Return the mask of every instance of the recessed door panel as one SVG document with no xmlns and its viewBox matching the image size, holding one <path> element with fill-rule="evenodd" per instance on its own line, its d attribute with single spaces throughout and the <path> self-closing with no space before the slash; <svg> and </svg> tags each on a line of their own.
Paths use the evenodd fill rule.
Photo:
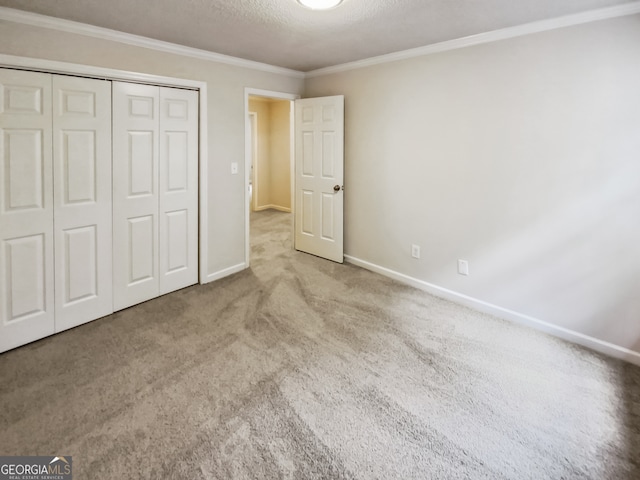
<svg viewBox="0 0 640 480">
<path fill-rule="evenodd" d="M 3 103 L 4 107 L 1 113 L 7 115 L 39 115 L 47 114 L 43 111 L 44 101 L 50 99 L 50 85 L 22 85 L 11 82 L 16 81 L 20 81 L 20 75 L 24 72 L 17 72 L 9 70 L 3 70 L 3 77 L 7 79 L 7 84 L 3 82 L 2 89 L 4 93 Z M 33 78 L 25 81 L 34 82 Z M 8 76 L 13 74 L 13 79 Z M 47 105 L 47 111 L 51 108 Z"/>
<path fill-rule="evenodd" d="M 302 224 L 301 228 L 303 234 L 309 235 L 313 235 L 314 231 L 313 225 L 314 219 L 313 215 L 314 205 L 313 199 L 314 197 L 314 192 L 310 190 L 305 190 L 301 192 L 302 196 Z"/>
<path fill-rule="evenodd" d="M 130 267 L 129 272 L 128 287 L 144 281 L 152 281 L 155 277 L 155 259 L 156 253 L 153 249 L 155 228 L 154 221 L 155 214 L 141 217 L 133 218 L 128 219 L 129 231 L 129 247 L 128 258 Z"/>
<path fill-rule="evenodd" d="M 302 132 L 302 175 L 307 176 L 314 176 L 314 132 Z"/>
<path fill-rule="evenodd" d="M 314 122 L 314 106 L 312 105 L 308 105 L 306 106 L 302 106 L 300 110 L 298 111 L 300 112 L 298 116 L 303 124 L 309 124 Z"/>
<path fill-rule="evenodd" d="M 129 149 L 128 154 L 129 172 L 130 196 L 150 195 L 154 195 L 154 185 L 156 178 L 154 175 L 154 164 L 156 161 L 154 154 L 154 145 L 157 133 L 152 131 L 128 131 L 129 139 Z"/>
<path fill-rule="evenodd" d="M 5 263 L 7 270 L 6 314 L 5 323 L 14 322 L 28 316 L 44 313 L 46 306 L 46 286 L 44 280 L 46 271 L 44 245 L 44 235 L 40 234 L 13 239 L 5 240 Z"/>
<path fill-rule="evenodd" d="M 323 179 L 333 179 L 335 175 L 335 139 L 336 135 L 335 132 L 322 132 L 322 150 L 321 154 L 322 172 Z"/>
<path fill-rule="evenodd" d="M 163 180 L 167 183 L 167 192 L 186 191 L 188 184 L 187 180 L 189 164 L 188 132 L 183 131 L 181 132 L 166 132 L 165 135 L 167 150 L 167 174 Z"/>
<path fill-rule="evenodd" d="M 54 333 L 53 261 L 53 196 L 51 150 L 51 75 L 38 73 L 0 69 L 0 200 L 0 353 Z"/>
<path fill-rule="evenodd" d="M 336 105 L 323 105 L 322 108 L 322 121 L 325 122 L 332 122 L 335 120 L 336 116 L 336 109 L 337 111 Z"/>
<path fill-rule="evenodd" d="M 147 94 L 143 96 L 128 95 L 127 97 L 129 106 L 128 115 L 131 118 L 140 118 L 153 120 L 158 118 L 154 115 L 155 111 L 155 106 L 157 103 L 157 99 L 155 90 L 158 90 L 154 87 L 140 86 L 144 89 L 148 89 Z"/>
<path fill-rule="evenodd" d="M 113 312 L 112 280 L 112 216 L 111 151 L 111 82 L 100 80 L 53 75 L 53 160 L 54 168 L 56 317 L 55 326 L 57 332 L 88 322 Z"/>
<path fill-rule="evenodd" d="M 334 213 L 335 209 L 334 204 L 336 196 L 332 193 L 323 193 L 322 195 L 321 220 L 322 228 L 321 235 L 324 240 L 334 241 Z"/>
<path fill-rule="evenodd" d="M 57 285 L 65 289 L 64 295 L 65 305 L 75 302 L 92 299 L 96 297 L 98 289 L 97 246 L 97 225 L 92 225 L 83 227 L 64 230 L 65 244 L 65 261 L 66 271 L 62 273 L 65 279 L 64 285 Z"/>
<path fill-rule="evenodd" d="M 58 91 L 59 113 L 65 116 L 72 116 L 74 115 L 95 118 L 96 110 L 96 93 L 91 91 L 83 90 L 75 91 L 62 89 Z"/>
<path fill-rule="evenodd" d="M 64 172 L 64 187 L 65 195 L 64 202 L 67 204 L 85 202 L 96 202 L 96 131 L 75 131 L 63 130 L 62 153 L 61 163 L 62 161 Z"/>
<path fill-rule="evenodd" d="M 44 166 L 43 147 L 42 142 L 43 130 L 37 129 L 3 129 L 4 151 L 2 166 L 6 173 L 4 185 L 5 195 L 5 211 L 25 209 L 42 208 L 44 199 L 44 187 L 43 182 Z"/>
<path fill-rule="evenodd" d="M 187 120 L 189 115 L 189 103 L 187 100 L 177 99 L 167 99 L 167 117 L 171 119 L 183 120 Z M 192 109 L 195 105 L 191 105 Z"/>
<path fill-rule="evenodd" d="M 188 236 L 188 210 L 181 210 L 166 213 L 167 231 L 167 237 L 165 240 L 168 246 L 167 273 L 171 273 L 188 267 L 188 251 L 189 247 Z"/>
</svg>

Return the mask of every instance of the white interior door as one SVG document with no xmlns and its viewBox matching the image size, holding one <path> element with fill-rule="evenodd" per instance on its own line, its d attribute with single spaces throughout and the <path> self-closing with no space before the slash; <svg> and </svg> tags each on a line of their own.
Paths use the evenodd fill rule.
<svg viewBox="0 0 640 480">
<path fill-rule="evenodd" d="M 119 310 L 159 295 L 158 228 L 159 197 L 158 192 L 159 151 L 158 144 L 159 120 L 159 87 L 118 82 L 113 82 L 113 281 L 114 310 Z"/>
<path fill-rule="evenodd" d="M 112 313 L 112 214 L 111 151 L 111 81 L 53 75 L 53 149 L 54 181 L 55 277 L 55 327 L 58 332 Z"/>
<path fill-rule="evenodd" d="M 172 88 L 160 88 L 160 142 L 159 205 L 160 211 L 159 234 L 160 295 L 197 283 L 198 275 L 198 92 Z"/>
<path fill-rule="evenodd" d="M 7 350 L 54 333 L 54 293 L 53 212 L 51 121 L 51 75 L 0 69 L 0 255 L 0 351 Z"/>
<path fill-rule="evenodd" d="M 343 262 L 343 219 L 344 197 L 343 191 L 344 169 L 344 96 L 339 96 L 325 97 L 295 100 L 295 161 L 296 169 L 295 200 L 295 249 L 341 263 Z"/>
</svg>

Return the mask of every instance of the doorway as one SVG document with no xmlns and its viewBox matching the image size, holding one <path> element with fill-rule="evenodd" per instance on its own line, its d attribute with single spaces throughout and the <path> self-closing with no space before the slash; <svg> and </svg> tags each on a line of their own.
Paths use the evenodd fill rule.
<svg viewBox="0 0 640 480">
<path fill-rule="evenodd" d="M 290 122 L 290 101 L 254 96 L 249 96 L 249 102 L 250 158 L 249 181 L 251 188 L 251 198 L 250 207 L 252 212 L 256 212 L 271 209 L 283 212 L 290 213 L 292 203 L 291 199 Z"/>
<path fill-rule="evenodd" d="M 294 173 L 293 150 L 293 100 L 300 97 L 296 95 L 246 88 L 245 93 L 245 138 L 246 156 L 245 160 L 246 188 L 245 214 L 246 218 L 246 265 L 250 266 L 251 248 L 252 241 L 261 242 L 265 239 L 265 228 L 270 229 L 269 225 L 273 225 L 273 233 L 282 236 L 282 224 L 289 225 L 286 243 L 293 250 Z"/>
</svg>

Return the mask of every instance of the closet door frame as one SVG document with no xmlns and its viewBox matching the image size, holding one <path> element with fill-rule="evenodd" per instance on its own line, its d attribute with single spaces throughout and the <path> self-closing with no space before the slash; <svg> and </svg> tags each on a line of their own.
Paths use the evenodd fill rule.
<svg viewBox="0 0 640 480">
<path fill-rule="evenodd" d="M 179 78 L 153 75 L 99 67 L 16 56 L 0 54 L 0 67 L 4 68 L 30 70 L 55 74 L 66 74 L 81 77 L 148 84 L 164 87 L 171 87 L 184 88 L 198 91 L 199 95 L 198 161 L 199 189 L 198 195 L 199 245 L 198 252 L 199 258 L 198 262 L 199 268 L 198 278 L 201 285 L 220 278 L 219 274 L 208 274 L 208 210 L 207 206 L 208 192 L 208 171 L 207 167 L 208 151 L 207 86 L 205 82 Z"/>
</svg>

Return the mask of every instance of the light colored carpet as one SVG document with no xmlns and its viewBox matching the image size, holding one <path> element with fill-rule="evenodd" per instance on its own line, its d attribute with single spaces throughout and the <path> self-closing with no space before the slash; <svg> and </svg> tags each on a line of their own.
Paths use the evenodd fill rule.
<svg viewBox="0 0 640 480">
<path fill-rule="evenodd" d="M 289 250 L 289 215 L 267 210 L 252 217 L 252 268 L 213 284 L 192 287 L 126 310 L 75 329 L 0 355 L 0 455 L 37 454 L 73 455 L 75 479 L 227 479 L 232 478 L 353 479 L 640 479 L 640 368 L 609 359 L 545 335 L 469 310 L 350 265 L 341 265 Z"/>
</svg>

